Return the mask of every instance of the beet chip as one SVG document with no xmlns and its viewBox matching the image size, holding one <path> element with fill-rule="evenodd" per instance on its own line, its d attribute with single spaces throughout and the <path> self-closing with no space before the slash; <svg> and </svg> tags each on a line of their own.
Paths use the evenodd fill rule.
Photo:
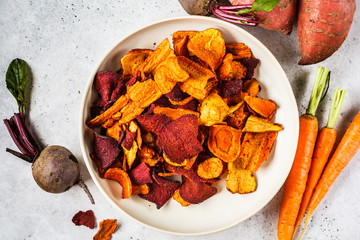
<svg viewBox="0 0 360 240">
<path fill-rule="evenodd" d="M 92 210 L 85 211 L 87 212 L 80 211 L 73 216 L 72 221 L 74 224 L 78 226 L 83 225 L 90 228 L 90 229 L 94 229 L 95 225 L 95 218 L 94 214 Z"/>
<path fill-rule="evenodd" d="M 106 169 L 112 165 L 112 164 L 116 159 L 120 152 L 117 141 L 114 138 L 106 136 L 103 136 L 95 132 L 94 133 L 94 154 L 96 158 L 100 160 L 102 169 Z"/>
<path fill-rule="evenodd" d="M 156 204 L 157 209 L 159 209 L 169 200 L 180 185 L 180 182 L 174 181 L 169 180 L 163 177 L 161 177 L 157 175 L 155 170 L 153 168 L 152 171 L 152 177 L 154 180 L 154 182 L 149 184 L 151 189 L 149 193 L 147 194 L 139 194 L 140 197 Z"/>
<path fill-rule="evenodd" d="M 151 132 L 156 134 L 160 133 L 165 126 L 166 125 L 171 122 L 171 119 L 168 117 L 164 115 L 162 115 L 158 114 L 160 115 L 139 115 L 136 119 L 144 130 L 148 132 Z"/>
<path fill-rule="evenodd" d="M 193 204 L 198 204 L 213 196 L 213 195 L 217 193 L 217 189 L 214 187 L 200 181 L 193 181 L 183 176 L 182 180 L 182 184 L 180 188 L 179 189 L 180 196 L 186 201 Z"/>
<path fill-rule="evenodd" d="M 100 107 L 104 110 L 108 109 L 112 104 L 114 102 L 122 95 L 124 88 L 125 85 L 119 74 L 115 72 L 107 71 L 101 71 L 96 74 L 94 82 L 95 87 L 98 92 L 101 98 L 97 101 L 96 105 Z"/>
<path fill-rule="evenodd" d="M 136 136 L 136 132 L 130 132 L 128 128 L 126 128 L 125 131 L 125 135 L 122 140 L 121 144 L 128 150 L 130 150 L 133 145 L 133 142 Z"/>
<path fill-rule="evenodd" d="M 149 183 L 152 183 L 153 181 L 150 174 L 150 169 L 145 162 L 142 162 L 135 168 L 130 171 L 129 175 L 133 184 L 136 185 L 141 185 Z"/>
<path fill-rule="evenodd" d="M 174 88 L 173 87 L 172 91 L 164 95 L 166 96 L 166 97 L 170 99 L 178 102 L 183 100 L 190 96 L 191 95 L 189 95 L 181 90 L 179 86 L 176 84 Z"/>
<path fill-rule="evenodd" d="M 242 85 L 243 81 L 242 79 L 235 79 L 237 80 L 226 81 L 220 80 L 219 83 L 219 88 L 220 92 L 219 95 L 223 98 L 227 98 L 231 96 L 236 95 L 240 93 L 242 89 Z"/>
<path fill-rule="evenodd" d="M 200 143 L 197 138 L 198 132 L 198 118 L 194 115 L 185 115 L 166 125 L 158 135 L 159 145 L 163 150 L 169 159 L 173 162 L 177 163 L 181 163 L 186 159 L 190 158 L 203 151 L 202 145 Z"/>
<path fill-rule="evenodd" d="M 253 58 L 244 58 L 240 59 L 240 61 L 247 69 L 247 70 L 246 74 L 245 79 L 251 79 L 253 77 L 255 68 L 256 68 L 260 61 L 259 59 Z"/>
</svg>

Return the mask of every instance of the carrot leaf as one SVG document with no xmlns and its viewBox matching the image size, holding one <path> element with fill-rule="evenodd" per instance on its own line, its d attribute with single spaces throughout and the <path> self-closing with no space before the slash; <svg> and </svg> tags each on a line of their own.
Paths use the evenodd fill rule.
<svg viewBox="0 0 360 240">
<path fill-rule="evenodd" d="M 338 88 L 336 88 L 334 93 L 330 108 L 329 113 L 328 121 L 326 127 L 329 128 L 334 128 L 334 126 L 336 122 L 340 112 L 344 98 L 345 94 L 345 90 L 341 90 Z"/>
<path fill-rule="evenodd" d="M 320 102 L 325 96 L 327 92 L 327 90 L 329 86 L 330 76 L 330 72 L 329 70 L 324 68 L 325 67 L 318 67 L 318 69 L 312 91 L 308 108 L 307 107 L 306 114 L 310 115 L 315 116 L 318 107 Z"/>
</svg>

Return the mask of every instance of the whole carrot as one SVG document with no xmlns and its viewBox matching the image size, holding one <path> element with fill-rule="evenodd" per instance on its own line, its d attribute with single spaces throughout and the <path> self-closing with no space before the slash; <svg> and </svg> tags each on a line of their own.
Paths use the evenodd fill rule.
<svg viewBox="0 0 360 240">
<path fill-rule="evenodd" d="M 299 226 L 305 214 L 308 205 L 314 190 L 319 180 L 322 173 L 331 153 L 336 139 L 337 133 L 334 126 L 339 115 L 345 94 L 345 90 L 340 90 L 338 87 L 335 91 L 331 104 L 327 125 L 321 129 L 317 138 L 312 159 L 308 180 L 307 180 L 305 192 L 304 192 L 299 211 L 295 224 L 294 235 Z"/>
<path fill-rule="evenodd" d="M 302 236 L 310 218 L 310 217 L 318 205 L 324 197 L 328 191 L 332 184 L 336 179 L 340 173 L 354 156 L 360 148 L 360 111 L 359 111 L 342 138 L 334 153 L 330 159 L 319 181 L 311 198 L 309 205 L 304 228 L 302 233 L 300 237 Z"/>
<path fill-rule="evenodd" d="M 297 148 L 294 161 L 288 177 L 285 183 L 285 187 L 284 191 L 283 200 L 280 211 L 278 225 L 278 239 L 291 239 L 293 235 L 295 222 L 297 217 L 303 194 L 305 190 L 307 180 L 314 148 L 318 132 L 318 122 L 315 116 L 316 111 L 321 100 L 327 92 L 323 90 L 328 86 L 329 80 L 329 70 L 319 66 L 311 95 L 309 106 L 305 114 L 301 115 L 299 118 L 299 135 Z"/>
</svg>

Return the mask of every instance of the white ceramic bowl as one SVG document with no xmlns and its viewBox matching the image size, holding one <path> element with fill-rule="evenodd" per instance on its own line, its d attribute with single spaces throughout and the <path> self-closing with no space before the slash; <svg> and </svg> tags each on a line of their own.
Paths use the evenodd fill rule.
<svg viewBox="0 0 360 240">
<path fill-rule="evenodd" d="M 272 199 L 282 186 L 291 168 L 295 153 L 298 137 L 298 112 L 296 102 L 289 82 L 281 66 L 268 49 L 259 41 L 249 33 L 235 25 L 210 17 L 188 16 L 168 19 L 154 23 L 137 30 L 123 39 L 102 59 L 91 74 L 84 92 L 81 109 L 80 120 L 80 141 L 84 160 L 92 178 L 103 195 L 121 213 L 150 228 L 167 233 L 179 235 L 202 235 L 224 230 L 233 226 L 247 219 L 261 209 Z M 262 88 L 260 96 L 273 100 L 279 105 L 274 121 L 281 124 L 285 129 L 278 134 L 277 141 L 267 161 L 262 164 L 256 175 L 258 186 L 255 192 L 243 195 L 233 194 L 226 190 L 224 179 L 214 186 L 219 190 L 217 194 L 201 204 L 182 207 L 178 203 L 171 199 L 161 209 L 157 210 L 154 204 L 135 196 L 125 200 L 121 198 L 122 187 L 116 182 L 100 178 L 96 166 L 89 157 L 92 150 L 92 131 L 85 124 L 90 118 L 89 110 L 97 95 L 92 85 L 95 74 L 101 70 L 118 70 L 121 57 L 125 55 L 129 50 L 136 48 L 147 48 L 154 49 L 165 38 L 171 38 L 173 32 L 181 30 L 204 30 L 209 28 L 216 28 L 222 31 L 223 37 L 227 43 L 236 42 L 243 42 L 249 46 L 254 54 L 261 62 L 255 73 L 255 77 L 259 80 Z"/>
</svg>

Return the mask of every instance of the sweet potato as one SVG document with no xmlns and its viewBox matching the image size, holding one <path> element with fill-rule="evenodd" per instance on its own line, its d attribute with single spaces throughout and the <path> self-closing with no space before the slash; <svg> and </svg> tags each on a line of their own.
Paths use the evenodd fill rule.
<svg viewBox="0 0 360 240">
<path fill-rule="evenodd" d="M 339 48 L 346 38 L 351 26 L 356 7 L 356 3 L 355 0 L 339 0 L 335 1 L 325 0 L 316 0 L 310 1 L 304 0 L 300 0 L 298 11 L 298 41 L 302 57 L 298 64 L 303 65 L 315 64 L 324 60 L 333 54 Z"/>
<path fill-rule="evenodd" d="M 293 26 L 294 21 L 296 14 L 296 0 L 281 0 L 278 5 L 274 7 L 272 11 L 268 12 L 262 11 L 254 13 L 259 19 L 259 26 L 270 30 L 274 30 L 279 31 L 287 35 L 291 33 Z M 228 0 L 233 5 L 248 4 L 252 4 L 255 0 Z"/>
</svg>

